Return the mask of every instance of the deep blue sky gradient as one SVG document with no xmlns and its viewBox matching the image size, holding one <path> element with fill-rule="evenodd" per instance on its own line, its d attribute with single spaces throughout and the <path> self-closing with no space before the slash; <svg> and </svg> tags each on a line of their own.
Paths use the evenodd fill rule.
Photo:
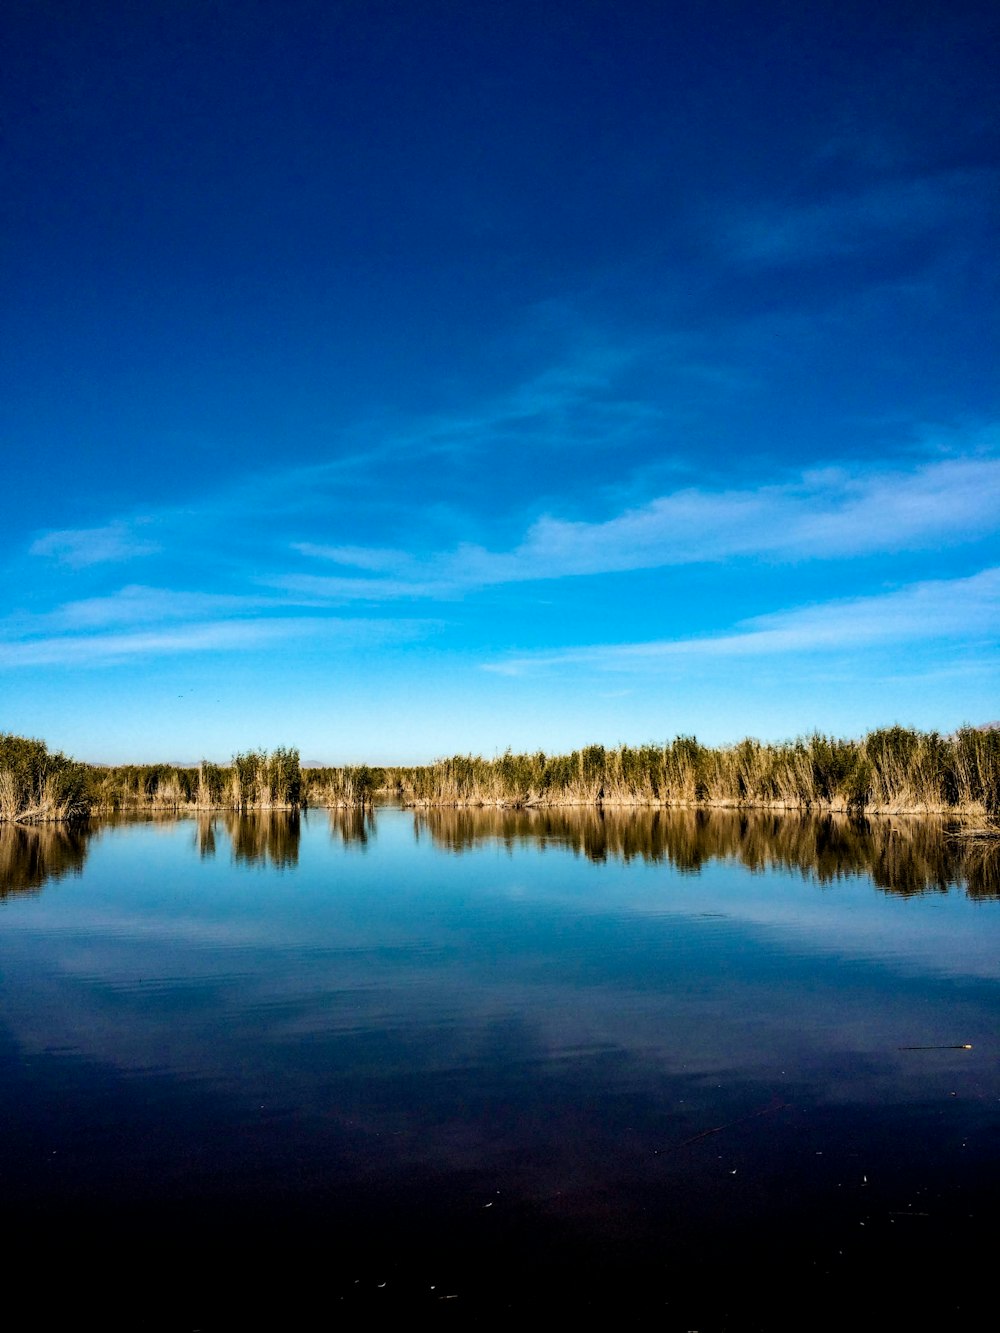
<svg viewBox="0 0 1000 1333">
<path fill-rule="evenodd" d="M 997 638 L 1000 603 L 1000 384 L 997 373 L 998 13 L 988 4 L 371 3 L 12 3 L 3 10 L 3 247 L 0 729 L 32 733 L 90 759 L 226 757 L 237 747 L 288 742 L 323 760 L 425 760 L 443 752 L 661 739 L 680 731 L 716 741 L 903 722 L 943 729 L 1000 716 Z"/>
</svg>

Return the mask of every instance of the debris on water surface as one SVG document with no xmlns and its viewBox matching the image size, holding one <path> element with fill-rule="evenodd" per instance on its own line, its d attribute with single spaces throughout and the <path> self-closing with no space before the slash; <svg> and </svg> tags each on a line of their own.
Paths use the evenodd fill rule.
<svg viewBox="0 0 1000 1333">
<path fill-rule="evenodd" d="M 907 1045 L 896 1048 L 901 1051 L 944 1050 L 970 1050 L 974 1048 L 971 1043 L 965 1043 L 961 1044 L 927 1045 Z"/>
</svg>

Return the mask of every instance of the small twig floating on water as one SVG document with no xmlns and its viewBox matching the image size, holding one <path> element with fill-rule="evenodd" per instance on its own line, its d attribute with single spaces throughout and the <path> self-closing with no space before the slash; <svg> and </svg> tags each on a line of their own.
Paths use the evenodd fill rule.
<svg viewBox="0 0 1000 1333">
<path fill-rule="evenodd" d="M 963 1044 L 927 1045 L 911 1045 L 901 1046 L 896 1049 L 902 1051 L 944 1050 L 969 1050 L 973 1049 L 972 1044 L 967 1043 Z"/>
</svg>

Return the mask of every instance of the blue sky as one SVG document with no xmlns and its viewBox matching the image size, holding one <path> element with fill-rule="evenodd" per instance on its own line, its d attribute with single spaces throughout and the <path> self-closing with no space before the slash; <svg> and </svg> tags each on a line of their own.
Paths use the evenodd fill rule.
<svg viewBox="0 0 1000 1333">
<path fill-rule="evenodd" d="M 900 723 L 943 729 L 1000 717 L 1000 451 L 997 14 L 991 4 L 838 5 L 591 3 L 44 3 L 13 0 L 4 10 L 4 300 L 0 376 L 0 725 L 92 760 L 227 758 L 237 748 L 288 743 L 323 761 L 421 761 L 446 753 L 657 740 L 692 731 L 710 743 Z"/>
</svg>

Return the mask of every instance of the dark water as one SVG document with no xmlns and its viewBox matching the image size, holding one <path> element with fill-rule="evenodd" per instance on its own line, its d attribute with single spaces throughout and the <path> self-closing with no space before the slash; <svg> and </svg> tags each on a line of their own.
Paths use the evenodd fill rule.
<svg viewBox="0 0 1000 1333">
<path fill-rule="evenodd" d="M 8 1271 L 31 1298 L 30 1328 L 89 1317 L 105 1328 L 365 1327 L 421 1312 L 455 1327 L 584 1313 L 671 1329 L 807 1328 L 834 1318 L 864 1329 L 914 1319 L 920 1326 L 977 1327 L 977 1299 L 992 1297 L 996 1194 L 1000 1176 L 1000 899 L 998 847 L 952 840 L 940 824 L 693 813 L 383 812 L 129 823 L 87 831 L 0 828 L 0 1198 Z"/>
</svg>

